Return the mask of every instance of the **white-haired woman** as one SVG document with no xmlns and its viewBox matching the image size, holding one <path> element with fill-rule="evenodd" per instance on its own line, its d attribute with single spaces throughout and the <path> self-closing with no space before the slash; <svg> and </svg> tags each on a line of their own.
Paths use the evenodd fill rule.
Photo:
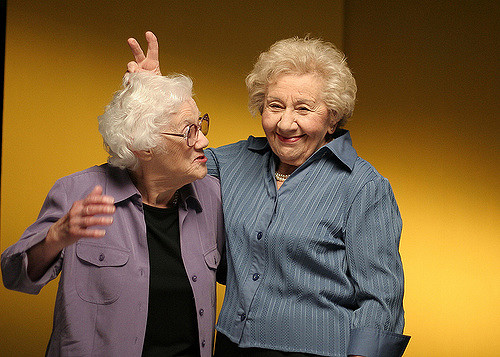
<svg viewBox="0 0 500 357">
<path fill-rule="evenodd" d="M 216 356 L 401 356 L 410 338 L 403 335 L 403 271 L 398 249 L 402 224 L 399 211 L 389 182 L 367 162 L 359 157 L 353 147 L 349 132 L 341 128 L 353 112 L 357 87 L 342 53 L 331 44 L 318 39 L 291 38 L 279 41 L 261 55 L 246 80 L 249 96 L 249 106 L 252 113 L 261 115 L 266 138 L 251 137 L 240 142 L 207 151 L 209 174 L 220 178 L 226 233 L 227 271 L 227 288 L 217 327 Z M 129 71 L 147 70 L 159 72 L 157 41 L 153 34 L 147 32 L 148 54 L 146 58 L 136 40 L 128 40 L 137 61 L 128 64 Z"/>
<path fill-rule="evenodd" d="M 211 356 L 215 316 L 215 273 L 224 241 L 219 181 L 207 175 L 206 158 L 203 150 L 207 145 L 208 115 L 201 117 L 192 95 L 192 80 L 182 75 L 164 77 L 143 73 L 125 75 L 122 89 L 116 93 L 99 120 L 99 128 L 109 154 L 108 164 L 93 167 L 58 180 L 49 193 L 36 222 L 26 229 L 20 240 L 2 254 L 2 271 L 4 283 L 7 288 L 35 294 L 61 272 L 61 276 L 55 305 L 53 330 L 47 350 L 48 356 L 166 356 L 171 355 L 194 356 Z"/>
</svg>

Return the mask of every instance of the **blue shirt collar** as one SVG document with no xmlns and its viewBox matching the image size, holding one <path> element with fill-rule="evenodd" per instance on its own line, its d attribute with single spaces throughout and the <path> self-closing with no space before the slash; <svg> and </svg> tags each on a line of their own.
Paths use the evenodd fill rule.
<svg viewBox="0 0 500 357">
<path fill-rule="evenodd" d="M 356 151 L 353 147 L 349 131 L 344 129 L 338 129 L 334 135 L 334 139 L 322 147 L 307 160 L 308 161 L 314 160 L 320 157 L 326 153 L 332 155 L 342 162 L 349 171 L 353 170 L 355 162 L 358 156 Z M 261 152 L 267 152 L 271 149 L 267 140 L 265 137 L 257 137 L 250 136 L 248 139 L 249 144 L 248 149 L 252 151 Z"/>
</svg>

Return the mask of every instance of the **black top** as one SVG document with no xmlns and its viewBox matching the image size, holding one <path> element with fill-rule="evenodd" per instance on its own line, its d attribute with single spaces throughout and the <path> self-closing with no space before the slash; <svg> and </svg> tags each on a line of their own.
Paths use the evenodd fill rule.
<svg viewBox="0 0 500 357">
<path fill-rule="evenodd" d="M 196 309 L 192 290 L 183 263 L 181 255 L 178 213 L 177 207 L 171 208 L 160 208 L 144 205 L 145 217 L 150 264 L 149 306 L 145 340 L 143 350 L 143 356 L 199 356 L 197 321 Z"/>
</svg>

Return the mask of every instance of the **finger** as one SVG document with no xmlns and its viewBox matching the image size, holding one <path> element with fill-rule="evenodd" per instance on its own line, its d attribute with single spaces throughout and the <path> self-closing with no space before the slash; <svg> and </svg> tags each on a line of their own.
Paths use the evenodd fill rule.
<svg viewBox="0 0 500 357">
<path fill-rule="evenodd" d="M 100 185 L 96 185 L 93 189 L 86 197 L 83 201 L 83 205 L 86 205 L 94 203 L 95 204 L 114 204 L 114 198 L 111 196 L 101 194 L 103 193 L 103 189 Z"/>
<path fill-rule="evenodd" d="M 109 216 L 102 216 L 94 217 L 96 216 L 81 217 L 83 216 L 75 217 L 69 216 L 66 221 L 63 225 L 62 231 L 62 235 L 66 237 L 65 239 L 72 241 L 76 239 L 77 240 L 83 237 L 102 237 L 105 233 L 105 229 L 102 229 L 102 227 L 110 226 L 113 222 L 113 217 Z"/>
<path fill-rule="evenodd" d="M 139 72 L 139 67 L 137 63 L 138 62 L 132 61 L 127 64 L 127 72 L 132 73 Z"/>
<path fill-rule="evenodd" d="M 71 234 L 75 237 L 82 238 L 101 238 L 105 235 L 106 231 L 107 230 L 101 229 L 87 229 L 82 228 L 78 229 L 71 230 Z"/>
<path fill-rule="evenodd" d="M 96 185 L 88 196 L 101 195 L 103 191 L 102 186 L 98 185 Z"/>
<path fill-rule="evenodd" d="M 83 217 L 87 216 L 102 215 L 113 215 L 116 209 L 114 205 L 113 204 L 105 203 L 94 203 L 90 204 L 85 204 L 82 206 L 81 215 Z"/>
<path fill-rule="evenodd" d="M 149 59 L 156 61 L 158 61 L 159 57 L 159 48 L 157 38 L 152 31 L 147 31 L 146 34 L 146 39 L 148 44 L 147 57 Z"/>
<path fill-rule="evenodd" d="M 88 229 L 89 227 L 102 226 L 108 226 L 112 224 L 113 222 L 113 217 L 111 216 L 89 216 L 87 217 L 82 217 L 79 222 L 73 222 L 73 229 Z"/>
<path fill-rule="evenodd" d="M 139 44 L 135 38 L 129 38 L 127 41 L 134 57 L 136 62 L 140 63 L 141 62 L 146 58 Z"/>
</svg>

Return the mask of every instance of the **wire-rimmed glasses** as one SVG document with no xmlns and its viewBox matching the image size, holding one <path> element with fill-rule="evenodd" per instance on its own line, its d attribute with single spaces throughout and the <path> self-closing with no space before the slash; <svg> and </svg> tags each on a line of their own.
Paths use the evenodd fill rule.
<svg viewBox="0 0 500 357">
<path fill-rule="evenodd" d="M 183 134 L 177 133 L 162 132 L 161 134 L 168 135 L 176 136 L 185 138 L 188 146 L 193 147 L 198 140 L 200 130 L 204 135 L 208 135 L 209 125 L 209 117 L 207 113 L 202 116 L 198 118 L 198 124 L 192 124 L 188 126 Z"/>
</svg>

